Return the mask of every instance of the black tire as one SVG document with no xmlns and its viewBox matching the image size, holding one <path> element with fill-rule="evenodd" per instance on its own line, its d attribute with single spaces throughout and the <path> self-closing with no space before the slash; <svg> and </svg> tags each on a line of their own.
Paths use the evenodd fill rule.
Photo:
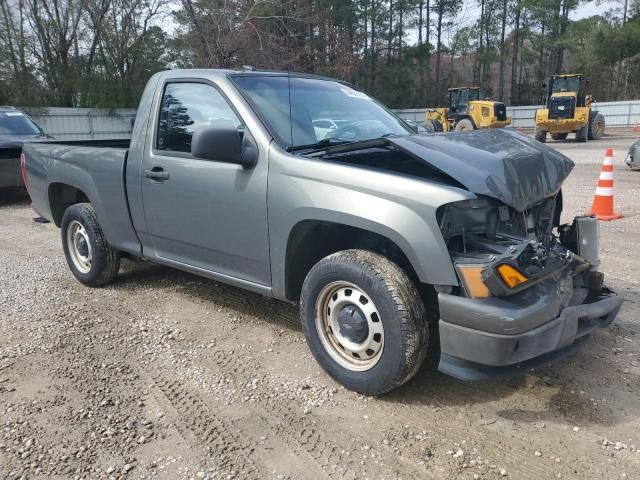
<svg viewBox="0 0 640 480">
<path fill-rule="evenodd" d="M 444 131 L 442 123 L 439 120 L 435 119 L 437 120 L 433 120 L 432 122 L 434 129 L 435 132 L 442 132 Z"/>
<path fill-rule="evenodd" d="M 456 132 L 464 131 L 475 130 L 475 126 L 471 119 L 467 118 L 463 118 L 457 122 L 454 128 Z"/>
<path fill-rule="evenodd" d="M 97 220 L 95 212 L 90 203 L 78 203 L 67 208 L 63 216 L 61 227 L 61 233 L 64 252 L 68 265 L 75 277 L 82 283 L 91 287 L 98 287 L 109 283 L 117 276 L 120 265 L 120 256 L 119 251 L 109 246 Z M 69 245 L 69 228 L 76 228 L 78 223 L 82 226 L 87 237 L 91 255 L 88 271 L 82 271 L 74 261 L 72 251 L 78 247 Z"/>
<path fill-rule="evenodd" d="M 370 395 L 380 395 L 400 386 L 416 373 L 427 355 L 430 333 L 430 319 L 417 289 L 401 268 L 384 256 L 365 250 L 346 250 L 325 257 L 312 268 L 303 284 L 300 305 L 301 322 L 310 350 L 323 369 L 333 378 L 348 389 Z M 369 297 L 380 314 L 380 318 L 384 331 L 384 342 L 375 365 L 363 371 L 353 371 L 336 361 L 321 339 L 316 321 L 316 309 L 322 309 L 322 292 L 339 282 L 347 282 L 361 290 Z"/>
<path fill-rule="evenodd" d="M 553 140 L 561 141 L 562 140 L 566 140 L 568 133 L 552 133 L 551 136 Z"/>
<path fill-rule="evenodd" d="M 546 141 L 547 132 L 543 130 L 539 129 L 536 128 L 534 136 L 536 140 L 542 143 L 545 143 Z"/>
<path fill-rule="evenodd" d="M 588 133 L 589 123 L 585 124 L 583 128 L 580 129 L 575 132 L 575 138 L 576 142 L 581 143 L 586 142 L 588 137 Z"/>
<path fill-rule="evenodd" d="M 588 137 L 589 140 L 598 140 L 603 136 L 605 128 L 605 120 L 603 115 L 596 111 L 591 111 L 589 116 Z"/>
</svg>

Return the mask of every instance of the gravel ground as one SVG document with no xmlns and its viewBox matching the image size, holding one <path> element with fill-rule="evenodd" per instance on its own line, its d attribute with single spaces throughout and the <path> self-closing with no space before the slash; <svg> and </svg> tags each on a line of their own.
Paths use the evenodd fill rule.
<svg viewBox="0 0 640 480">
<path fill-rule="evenodd" d="M 620 134 L 586 144 L 549 142 L 577 162 L 565 188 L 565 218 L 581 212 L 590 206 L 605 147 L 615 147 L 617 206 L 626 218 L 601 225 L 602 268 L 607 274 L 607 284 L 627 297 L 618 321 L 608 328 L 595 332 L 578 355 L 523 378 L 467 384 L 423 368 L 409 384 L 381 398 L 367 398 L 343 389 L 324 374 L 308 353 L 294 307 L 163 267 L 124 262 L 119 279 L 106 289 L 88 289 L 75 281 L 65 265 L 58 231 L 53 225 L 36 223 L 25 195 L 0 194 L 0 478 L 321 479 L 457 479 L 638 478 L 640 470 L 640 324 L 638 318 L 640 214 L 640 172 L 629 171 L 621 162 L 633 137 Z"/>
</svg>

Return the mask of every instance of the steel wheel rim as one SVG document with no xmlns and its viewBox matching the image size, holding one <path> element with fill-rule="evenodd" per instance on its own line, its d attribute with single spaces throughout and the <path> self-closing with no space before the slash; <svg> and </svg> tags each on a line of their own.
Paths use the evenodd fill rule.
<svg viewBox="0 0 640 480">
<path fill-rule="evenodd" d="M 320 292 L 316 301 L 315 315 L 316 329 L 324 348 L 334 361 L 344 368 L 351 371 L 365 371 L 374 367 L 381 358 L 384 345 L 384 330 L 380 313 L 371 298 L 360 288 L 349 282 L 340 281 L 328 284 Z M 366 337 L 361 341 L 354 341 L 341 331 L 339 319 L 340 313 L 357 308 L 366 322 L 367 330 Z"/>
<path fill-rule="evenodd" d="M 71 259 L 75 267 L 81 272 L 86 274 L 91 270 L 92 258 L 92 251 L 89 237 L 83 225 L 78 220 L 72 220 L 67 229 L 67 245 Z"/>
</svg>

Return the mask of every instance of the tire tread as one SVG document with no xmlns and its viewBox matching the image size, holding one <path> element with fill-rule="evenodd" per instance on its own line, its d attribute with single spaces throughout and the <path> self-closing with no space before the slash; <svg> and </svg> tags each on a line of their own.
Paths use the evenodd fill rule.
<svg viewBox="0 0 640 480">
<path fill-rule="evenodd" d="M 386 257 L 371 251 L 354 249 L 337 252 L 323 259 L 311 270 L 320 269 L 329 264 L 344 263 L 355 265 L 363 271 L 364 275 L 378 280 L 391 296 L 396 306 L 397 316 L 402 333 L 402 350 L 404 357 L 402 362 L 392 379 L 379 389 L 366 391 L 372 395 L 382 395 L 402 385 L 415 375 L 427 356 L 430 333 L 430 325 L 433 321 L 433 313 L 427 311 L 415 286 L 402 269 Z M 305 291 L 309 290 L 306 279 L 301 300 L 301 312 L 303 316 L 306 309 L 306 303 L 316 299 L 308 299 Z M 302 321 L 302 325 L 306 336 L 309 336 L 308 328 L 310 328 L 308 322 Z"/>
<path fill-rule="evenodd" d="M 116 277 L 119 271 L 120 265 L 120 252 L 109 245 L 98 222 L 95 211 L 90 203 L 76 203 L 67 208 L 64 217 L 72 209 L 77 209 L 82 217 L 85 228 L 91 231 L 95 240 L 96 244 L 93 248 L 97 251 L 101 251 L 103 260 L 99 273 L 95 278 L 88 280 L 78 279 L 84 284 L 91 287 L 99 287 L 107 284 L 113 281 Z M 66 232 L 63 227 L 62 235 L 64 243 L 65 242 Z M 67 223 L 63 217 L 63 226 Z"/>
</svg>

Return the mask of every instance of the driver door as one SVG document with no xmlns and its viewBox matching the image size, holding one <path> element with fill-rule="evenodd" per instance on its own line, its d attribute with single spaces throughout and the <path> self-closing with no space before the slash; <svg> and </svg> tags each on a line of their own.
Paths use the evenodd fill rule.
<svg viewBox="0 0 640 480">
<path fill-rule="evenodd" d="M 266 199 L 267 189 L 267 158 L 260 156 L 255 167 L 246 169 L 239 165 L 197 158 L 191 155 L 191 138 L 195 129 L 221 120 L 234 123 L 243 135 L 246 131 L 242 120 L 219 89 L 209 82 L 168 81 L 164 86 L 162 98 L 157 109 L 155 133 L 152 145 L 143 162 L 142 196 L 146 222 L 146 231 L 142 239 L 145 251 L 156 257 L 160 262 L 197 271 L 204 271 L 265 286 L 270 285 L 270 273 Z"/>
</svg>

